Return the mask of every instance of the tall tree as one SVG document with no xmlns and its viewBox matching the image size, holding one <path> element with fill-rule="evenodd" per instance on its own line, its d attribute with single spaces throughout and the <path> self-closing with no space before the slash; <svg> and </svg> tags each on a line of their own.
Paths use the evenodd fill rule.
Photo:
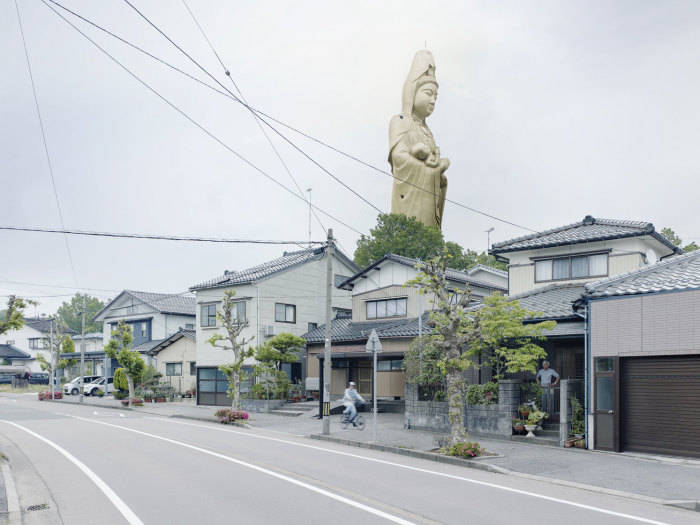
<svg viewBox="0 0 700 525">
<path fill-rule="evenodd" d="M 60 369 L 64 369 L 76 364 L 77 360 L 64 357 L 62 359 L 61 354 L 67 354 L 75 351 L 75 347 L 73 341 L 69 335 L 65 333 L 65 326 L 60 319 L 54 321 L 54 327 L 53 346 L 49 338 L 48 345 L 49 359 L 46 359 L 44 355 L 40 353 L 37 354 L 36 358 L 40 366 L 43 371 L 50 371 Z"/>
<path fill-rule="evenodd" d="M 507 271 L 507 263 L 499 261 L 493 256 L 483 252 L 480 253 L 474 250 L 462 248 L 459 244 L 450 241 L 446 241 L 445 247 L 449 256 L 449 267 L 460 270 L 468 270 L 479 264 Z"/>
<path fill-rule="evenodd" d="M 668 227 L 665 227 L 659 232 L 664 236 L 676 246 L 681 246 L 683 242 L 681 238 L 676 234 L 674 230 Z M 682 250 L 685 252 L 690 252 L 698 250 L 700 247 L 694 241 L 684 246 L 682 246 Z"/>
<path fill-rule="evenodd" d="M 12 330 L 18 330 L 24 326 L 24 309 L 30 304 L 36 304 L 35 302 L 26 300 L 10 294 L 7 304 L 7 309 L 3 311 L 3 314 L 0 318 L 0 335 Z"/>
<path fill-rule="evenodd" d="M 226 336 L 218 333 L 211 336 L 207 341 L 212 346 L 233 351 L 233 363 L 218 366 L 220 370 L 226 375 L 229 385 L 229 394 L 232 400 L 232 409 L 241 410 L 240 394 L 241 378 L 241 371 L 244 360 L 253 354 L 253 349 L 248 349 L 244 347 L 252 341 L 253 337 L 247 339 L 241 336 L 242 331 L 248 326 L 247 319 L 243 320 L 238 319 L 235 297 L 235 290 L 225 290 L 222 304 L 222 312 L 217 311 L 216 317 L 221 323 L 226 332 Z"/>
<path fill-rule="evenodd" d="M 86 324 L 85 326 L 86 332 L 97 332 L 102 331 L 102 323 L 93 321 L 92 318 L 104 307 L 104 303 L 97 298 L 84 294 L 76 293 L 69 302 L 63 302 L 57 311 L 57 315 L 65 324 L 69 328 L 77 332 L 81 332 L 82 326 L 82 313 L 83 295 L 86 300 Z"/>
<path fill-rule="evenodd" d="M 146 365 L 138 352 L 131 349 L 133 341 L 132 327 L 123 321 L 119 321 L 117 329 L 112 332 L 112 338 L 105 347 L 105 352 L 108 357 L 112 359 L 116 358 L 118 362 L 124 370 L 127 376 L 129 395 L 128 404 L 130 408 L 135 395 L 134 387 L 135 383 L 139 381 Z M 105 393 L 107 388 L 105 384 Z"/>
<path fill-rule="evenodd" d="M 545 352 L 531 341 L 530 337 L 540 338 L 542 330 L 555 327 L 556 322 L 550 321 L 534 324 L 522 324 L 523 320 L 532 313 L 520 308 L 517 301 L 513 302 L 497 296 L 486 299 L 484 304 L 479 308 L 472 306 L 470 290 L 449 288 L 446 275 L 449 258 L 444 251 L 440 256 L 419 264 L 419 276 L 406 284 L 418 286 L 420 293 L 429 294 L 433 300 L 433 309 L 430 313 L 428 324 L 430 331 L 423 341 L 440 356 L 438 365 L 445 375 L 447 386 L 448 408 L 448 420 L 451 428 L 450 439 L 452 445 L 466 440 L 464 424 L 464 371 L 471 367 L 482 366 L 480 356 L 487 355 L 489 360 L 503 363 L 503 370 L 510 372 L 533 369 L 537 359 Z"/>
</svg>

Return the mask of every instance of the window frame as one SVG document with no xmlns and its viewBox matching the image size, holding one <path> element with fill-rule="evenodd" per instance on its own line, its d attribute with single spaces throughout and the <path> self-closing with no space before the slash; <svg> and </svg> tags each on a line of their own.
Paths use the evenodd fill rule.
<svg viewBox="0 0 700 525">
<path fill-rule="evenodd" d="M 182 362 L 166 362 L 165 365 L 165 376 L 168 377 L 182 377 Z M 168 373 L 169 366 L 177 366 L 175 365 L 179 365 L 179 374 L 177 373 Z"/>
<path fill-rule="evenodd" d="M 217 320 L 216 316 L 217 310 L 217 303 L 208 303 L 204 304 L 200 304 L 200 328 L 216 328 L 217 324 Z M 214 322 L 213 324 L 208 324 L 211 320 L 212 315 L 210 310 L 213 306 L 214 312 L 213 318 Z M 203 312 L 206 307 L 207 313 L 205 317 Z M 206 318 L 207 324 L 204 324 Z"/>
<path fill-rule="evenodd" d="M 570 281 L 595 278 L 604 278 L 609 276 L 610 267 L 609 266 L 610 250 L 579 253 L 573 253 L 568 255 L 560 256 L 530 258 L 533 260 L 533 275 L 535 283 L 544 283 Z M 591 263 L 590 258 L 599 255 L 606 255 L 606 268 L 604 274 L 591 275 Z M 572 277 L 573 259 L 581 257 L 586 257 L 587 261 L 587 275 L 579 277 Z M 554 278 L 555 271 L 553 262 L 558 260 L 568 260 L 568 277 L 562 278 Z M 551 279 L 537 279 L 537 263 L 551 262 Z"/>
<path fill-rule="evenodd" d="M 282 303 L 275 303 L 274 308 L 274 316 L 275 322 L 278 322 L 290 324 L 295 324 L 297 321 L 297 314 L 296 305 L 292 304 Z M 277 313 L 278 315 L 278 306 L 284 306 L 284 319 L 279 319 Z M 293 313 L 292 320 L 287 320 L 287 313 L 289 312 L 289 308 L 292 308 Z"/>
<path fill-rule="evenodd" d="M 390 319 L 407 317 L 408 313 L 407 295 L 403 297 L 394 297 L 378 299 L 369 299 L 365 301 L 365 317 L 367 320 L 382 319 Z M 390 301 L 394 301 L 396 305 L 394 311 L 397 312 L 402 311 L 402 313 L 397 313 L 392 315 L 388 315 L 388 307 Z M 384 315 L 379 315 L 379 306 L 380 302 L 384 305 L 383 309 Z M 374 316 L 370 316 L 370 308 L 374 308 Z M 398 306 L 401 301 L 405 305 L 401 310 Z"/>
<path fill-rule="evenodd" d="M 197 369 L 196 365 L 196 361 L 189 361 L 189 375 L 192 376 L 196 376 Z"/>
</svg>

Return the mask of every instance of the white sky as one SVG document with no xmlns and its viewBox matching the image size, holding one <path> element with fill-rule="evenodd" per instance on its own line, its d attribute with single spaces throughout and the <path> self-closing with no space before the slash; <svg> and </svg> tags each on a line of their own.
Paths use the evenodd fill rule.
<svg viewBox="0 0 700 525">
<path fill-rule="evenodd" d="M 348 2 L 345 7 L 327 2 L 188 1 L 251 105 L 386 170 L 388 119 L 400 110 L 401 88 L 415 51 L 427 45 L 435 56 L 441 95 L 429 123 L 444 156 L 450 158 L 448 198 L 538 230 L 578 221 L 585 215 L 652 221 L 657 227 L 672 226 L 686 242 L 700 238 L 700 215 L 696 212 L 699 170 L 697 148 L 700 125 L 700 2 L 560 2 Z M 307 239 L 308 207 L 242 163 L 141 86 L 38 1 L 19 0 L 65 226 L 77 229 L 248 238 Z M 0 4 L 0 196 L 0 225 L 59 227 L 59 223 L 13 1 Z M 286 248 L 69 237 L 80 287 L 178 292 L 228 269 L 241 269 L 278 256 Z M 89 28 L 85 30 L 128 66 L 226 142 L 288 186 L 293 186 L 248 111 Z M 72 293 L 68 288 L 12 284 L 8 280 L 75 287 L 62 235 L 0 232 L 0 294 L 51 295 Z M 376 224 L 376 212 L 280 141 L 275 140 L 302 189 L 313 187 L 312 201 L 364 233 Z M 64 0 L 67 5 L 194 74 L 196 69 L 122 1 Z M 218 63 L 179 1 L 134 0 L 137 6 L 221 80 L 226 82 Z M 292 134 L 289 138 L 382 210 L 390 208 L 391 179 Z M 444 221 L 445 238 L 480 251 L 486 248 L 486 229 L 493 226 L 492 243 L 527 232 L 447 204 Z M 351 256 L 358 236 L 343 226 L 323 217 Z M 46 298 L 36 311 L 51 312 L 66 297 Z M 320 240 L 324 234 L 314 220 L 313 238 Z M 115 292 L 92 292 L 105 299 Z"/>
</svg>

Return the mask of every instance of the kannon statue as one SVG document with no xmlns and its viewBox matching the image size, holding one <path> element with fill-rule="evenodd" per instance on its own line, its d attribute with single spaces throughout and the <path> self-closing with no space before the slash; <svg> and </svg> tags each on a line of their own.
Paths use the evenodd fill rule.
<svg viewBox="0 0 700 525">
<path fill-rule="evenodd" d="M 450 165 L 449 159 L 440 157 L 440 151 L 436 144 L 432 133 L 426 123 L 426 118 L 432 114 L 438 94 L 438 85 L 435 75 L 435 61 L 430 51 L 424 50 L 416 52 L 408 77 L 405 82 L 402 97 L 402 112 L 391 119 L 389 133 L 389 160 L 394 178 L 392 194 L 392 213 L 415 217 L 426 225 L 441 228 L 447 185 L 447 179 L 444 173 Z"/>
</svg>

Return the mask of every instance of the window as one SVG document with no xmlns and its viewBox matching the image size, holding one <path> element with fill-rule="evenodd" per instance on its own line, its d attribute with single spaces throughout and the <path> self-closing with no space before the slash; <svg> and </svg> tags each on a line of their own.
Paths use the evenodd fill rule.
<svg viewBox="0 0 700 525">
<path fill-rule="evenodd" d="M 200 325 L 203 327 L 216 327 L 216 304 L 209 304 L 207 305 L 202 305 L 200 313 Z"/>
<path fill-rule="evenodd" d="M 236 322 L 240 323 L 244 323 L 247 319 L 246 314 L 246 301 L 239 301 L 235 303 L 235 309 L 233 313 L 235 317 Z"/>
<path fill-rule="evenodd" d="M 535 281 L 540 282 L 556 280 L 564 280 L 603 276 L 608 275 L 608 253 L 601 254 L 585 255 L 539 260 L 535 261 Z"/>
<path fill-rule="evenodd" d="M 147 322 L 143 322 L 140 324 L 141 336 L 143 339 L 147 339 L 148 337 L 148 324 Z"/>
<path fill-rule="evenodd" d="M 190 361 L 189 364 L 190 368 L 189 369 L 189 375 L 194 376 L 196 376 L 196 361 Z"/>
<path fill-rule="evenodd" d="M 403 359 L 392 359 L 390 360 L 381 360 L 377 362 L 377 371 L 399 371 L 403 369 Z"/>
<path fill-rule="evenodd" d="M 182 363 L 180 362 L 178 363 L 166 363 L 166 376 L 181 376 L 182 374 Z"/>
<path fill-rule="evenodd" d="M 29 348 L 32 349 L 43 349 L 48 348 L 47 342 L 46 339 L 42 338 L 31 338 L 27 341 L 29 341 Z"/>
<path fill-rule="evenodd" d="M 189 330 L 193 330 L 194 328 L 194 324 L 192 323 L 189 323 L 185 324 L 185 329 Z"/>
<path fill-rule="evenodd" d="M 309 332 L 316 329 L 318 327 L 318 323 L 313 322 L 309 322 L 307 326 L 307 332 Z"/>
<path fill-rule="evenodd" d="M 366 315 L 367 319 L 373 319 L 395 317 L 405 317 L 407 314 L 407 298 L 399 298 L 395 299 L 391 299 L 372 301 L 368 301 L 366 304 Z"/>
<path fill-rule="evenodd" d="M 275 321 L 279 322 L 296 323 L 296 306 L 287 304 L 277 303 L 275 305 Z"/>
</svg>

